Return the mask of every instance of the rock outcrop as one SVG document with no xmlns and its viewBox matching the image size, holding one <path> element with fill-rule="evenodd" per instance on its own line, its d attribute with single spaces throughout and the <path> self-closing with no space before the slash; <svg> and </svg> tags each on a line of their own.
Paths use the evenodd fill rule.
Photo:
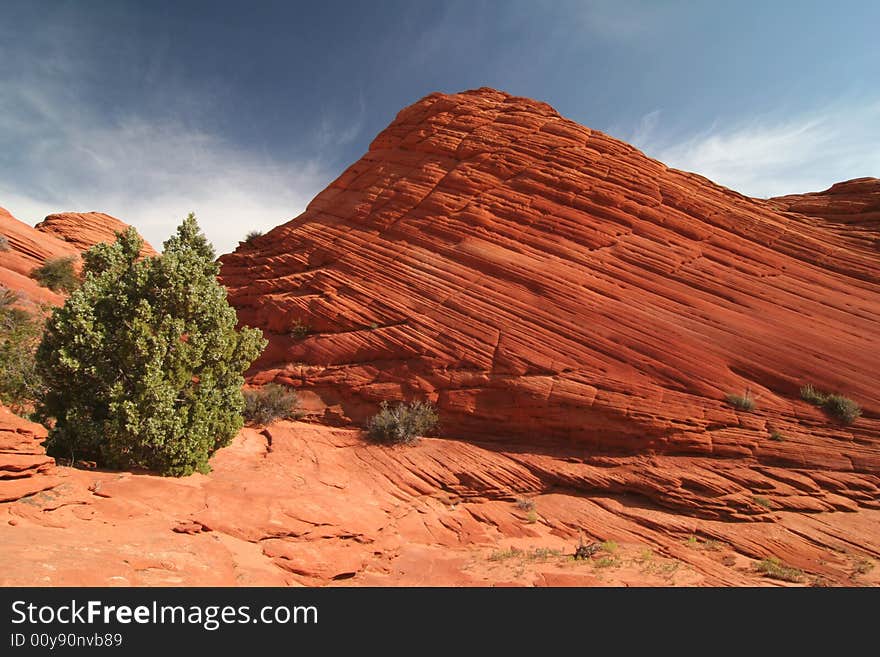
<svg viewBox="0 0 880 657">
<path fill-rule="evenodd" d="M 15 415 L 7 408 L 0 406 L 0 502 L 12 502 L 52 488 L 58 484 L 54 459 L 46 455 L 42 446 L 47 434 L 43 426 L 23 419 Z"/>
<path fill-rule="evenodd" d="M 880 276 L 876 250 L 864 240 L 779 211 L 781 202 L 751 199 L 694 174 L 671 169 L 622 142 L 561 117 L 549 105 L 487 89 L 452 95 L 434 94 L 405 109 L 370 145 L 369 152 L 316 197 L 301 215 L 222 258 L 222 279 L 243 323 L 262 328 L 271 343 L 251 373 L 255 384 L 275 380 L 295 386 L 324 410 L 324 421 L 361 422 L 384 399 L 427 397 L 439 405 L 445 435 L 476 441 L 515 441 L 533 453 L 569 451 L 572 459 L 620 455 L 692 455 L 716 460 L 741 459 L 765 465 L 838 470 L 872 488 L 877 483 L 880 394 L 875 375 L 880 369 Z M 864 407 L 864 417 L 851 427 L 841 427 L 799 398 L 798 389 L 807 382 L 849 395 Z M 739 412 L 725 403 L 725 394 L 747 392 L 757 401 L 756 413 Z M 719 482 L 708 496 L 726 505 L 734 488 Z M 768 442 L 774 429 L 792 438 L 785 443 Z M 737 501 L 725 511 L 736 515 L 742 508 Z"/>
<path fill-rule="evenodd" d="M 36 230 L 55 236 L 73 245 L 79 251 L 84 251 L 98 243 L 115 241 L 115 232 L 121 232 L 128 228 L 128 224 L 107 214 L 94 212 L 84 213 L 75 213 L 70 212 L 49 215 L 41 222 L 35 225 Z M 151 245 L 145 242 L 140 254 L 144 257 L 149 257 L 158 255 Z"/>
<path fill-rule="evenodd" d="M 865 177 L 837 183 L 825 191 L 820 192 L 782 196 L 769 199 L 770 205 L 784 212 L 821 219 L 829 229 L 841 232 L 851 238 L 861 237 L 880 249 L 880 179 Z"/>
<path fill-rule="evenodd" d="M 433 94 L 405 110 L 373 142 L 368 153 L 320 194 L 302 215 L 222 257 L 222 279 L 243 323 L 262 328 L 271 343 L 250 373 L 251 384 L 277 381 L 297 387 L 309 420 L 342 425 L 362 422 L 382 400 L 426 397 L 439 405 L 441 434 L 406 447 L 372 446 L 357 428 L 292 421 L 244 431 L 211 459 L 212 473 L 179 479 L 51 465 L 34 445 L 39 429 L 0 427 L 0 477 L 18 487 L 0 506 L 0 585 L 759 585 L 878 585 L 880 579 L 880 460 L 880 271 L 871 231 L 871 181 L 854 181 L 816 206 L 815 195 L 764 200 L 745 197 L 694 174 L 673 170 L 619 141 L 566 120 L 545 104 L 484 89 L 454 95 Z M 807 382 L 851 397 L 863 406 L 863 416 L 844 426 L 798 397 Z M 756 402 L 753 411 L 737 410 L 724 397 L 747 392 Z M 786 581 L 764 577 L 758 565 L 779 558 Z M 584 560 L 571 559 L 578 545 L 589 553 Z"/>
<path fill-rule="evenodd" d="M 30 476 L 33 494 L 0 504 L 0 585 L 83 586 L 277 586 L 281 585 L 380 586 L 608 586 L 877 585 L 880 579 L 880 509 L 862 507 L 858 512 L 763 510 L 763 522 L 735 522 L 683 515 L 652 504 L 642 496 L 615 492 L 601 480 L 635 477 L 654 487 L 661 478 L 671 489 L 682 486 L 696 492 L 696 484 L 713 485 L 702 473 L 676 469 L 677 463 L 647 460 L 622 468 L 611 462 L 587 467 L 560 456 L 524 452 L 516 445 L 486 447 L 455 440 L 428 438 L 404 449 L 367 445 L 359 431 L 282 421 L 263 430 L 244 429 L 231 445 L 211 458 L 212 473 L 178 479 L 135 473 L 57 467 L 52 474 Z M 797 473 L 767 467 L 768 477 L 743 469 L 738 477 L 754 477 L 753 485 L 776 502 L 781 495 L 808 500 L 819 488 Z M 771 556 L 792 569 L 789 582 L 767 578 L 755 567 Z M 548 490 L 541 482 L 547 472 L 571 481 Z M 596 552 L 584 560 L 571 559 L 580 543 Z M 590 477 L 595 489 L 574 492 L 578 477 Z M 855 480 L 843 477 L 837 486 L 854 485 Z"/>
<path fill-rule="evenodd" d="M 5 248 L 0 251 L 0 285 L 19 293 L 24 301 L 36 304 L 45 303 L 56 305 L 63 301 L 63 296 L 39 285 L 29 274 L 49 259 L 71 256 L 77 257 L 77 266 L 79 266 L 79 254 L 95 244 L 115 240 L 115 232 L 128 228 L 126 224 L 115 218 L 99 213 L 67 213 L 51 215 L 35 227 L 29 225 L 13 217 L 7 210 L 0 208 L 0 234 L 5 240 Z M 146 256 L 156 255 L 155 250 L 146 242 L 141 253 Z"/>
</svg>

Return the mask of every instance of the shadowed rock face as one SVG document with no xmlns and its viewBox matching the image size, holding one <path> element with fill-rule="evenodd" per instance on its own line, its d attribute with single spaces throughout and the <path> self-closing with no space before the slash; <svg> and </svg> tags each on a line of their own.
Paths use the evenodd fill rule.
<svg viewBox="0 0 880 657">
<path fill-rule="evenodd" d="M 671 169 L 622 142 L 562 118 L 549 105 L 487 89 L 453 95 L 433 94 L 405 109 L 372 143 L 368 152 L 319 195 L 300 216 L 222 258 L 222 278 L 243 323 L 262 328 L 271 342 L 251 373 L 253 382 L 283 381 L 313 393 L 327 420 L 363 420 L 381 399 L 427 397 L 437 401 L 446 433 L 472 440 L 517 439 L 529 450 L 569 448 L 578 453 L 697 453 L 718 456 L 752 456 L 774 426 L 799 435 L 828 435 L 827 454 L 772 451 L 778 463 L 824 463 L 839 452 L 838 441 L 877 440 L 880 399 L 875 375 L 880 369 L 880 270 L 874 246 L 804 217 L 779 212 L 781 202 L 748 198 L 697 175 Z M 861 403 L 867 416 L 852 429 L 841 430 L 797 397 L 804 382 L 844 392 Z M 758 413 L 737 413 L 723 402 L 724 395 L 747 390 L 757 399 Z M 878 462 L 872 457 L 855 468 L 873 472 Z M 295 326 L 307 325 L 311 332 L 302 340 Z"/>
</svg>

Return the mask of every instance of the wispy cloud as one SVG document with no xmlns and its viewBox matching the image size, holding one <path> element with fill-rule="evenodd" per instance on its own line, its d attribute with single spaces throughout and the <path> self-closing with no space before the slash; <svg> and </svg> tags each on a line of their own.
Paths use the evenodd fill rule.
<svg viewBox="0 0 880 657">
<path fill-rule="evenodd" d="M 176 114 L 173 107 L 159 116 L 102 105 L 102 98 L 87 98 L 78 82 L 89 74 L 85 63 L 52 51 L 34 62 L 17 61 L 16 75 L 4 75 L 0 66 L 0 204 L 25 222 L 35 223 L 49 213 L 63 211 L 104 211 L 136 226 L 157 249 L 189 211 L 194 211 L 218 253 L 230 252 L 249 230 L 268 229 L 298 215 L 312 198 L 338 173 L 314 158 L 279 160 L 260 149 L 239 145 L 198 123 L 199 108 L 212 101 L 195 95 L 180 100 Z M 337 134 L 336 141 L 353 137 Z"/>
<path fill-rule="evenodd" d="M 651 156 L 673 167 L 696 172 L 737 191 L 756 197 L 765 197 L 826 189 L 835 182 L 862 176 L 880 176 L 880 101 L 842 103 L 784 118 L 765 117 L 732 125 L 715 124 L 676 143 L 664 131 L 660 115 L 653 111 L 643 117 L 631 138 L 634 144 Z"/>
<path fill-rule="evenodd" d="M 356 115 L 352 118 L 348 119 L 335 115 L 330 110 L 325 111 L 315 138 L 319 150 L 347 145 L 353 142 L 360 134 L 364 126 L 366 115 L 366 104 L 363 91 L 358 94 L 358 107 Z"/>
</svg>

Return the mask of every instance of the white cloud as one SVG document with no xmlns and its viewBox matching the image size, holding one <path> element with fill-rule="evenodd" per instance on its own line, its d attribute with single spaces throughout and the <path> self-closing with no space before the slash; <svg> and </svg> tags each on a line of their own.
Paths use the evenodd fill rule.
<svg viewBox="0 0 880 657">
<path fill-rule="evenodd" d="M 866 176 L 880 177 L 880 102 L 841 103 L 786 118 L 768 117 L 726 126 L 716 124 L 673 144 L 669 136 L 663 137 L 660 124 L 650 125 L 653 112 L 645 116 L 633 134 L 633 143 L 649 155 L 672 167 L 698 173 L 718 183 L 745 194 L 763 198 L 785 194 L 824 190 L 839 181 Z"/>
<path fill-rule="evenodd" d="M 366 104 L 362 90 L 358 96 L 358 109 L 357 114 L 353 119 L 346 121 L 326 110 L 316 134 L 316 141 L 319 149 L 331 148 L 346 145 L 354 141 L 363 129 L 366 115 Z"/>
<path fill-rule="evenodd" d="M 195 211 L 201 227 L 219 254 L 231 251 L 249 230 L 267 230 L 296 216 L 335 175 L 319 161 L 305 159 L 291 162 L 279 161 L 261 153 L 245 150 L 216 135 L 194 128 L 177 119 L 152 120 L 134 114 L 109 122 L 71 94 L 69 87 L 37 75 L 38 83 L 0 80 L 0 205 L 27 223 L 35 223 L 49 213 L 63 211 L 101 211 L 134 225 L 158 250 L 188 211 Z"/>
<path fill-rule="evenodd" d="M 632 144 L 650 143 L 655 134 L 661 118 L 661 110 L 657 109 L 642 116 L 638 124 L 628 140 Z"/>
</svg>

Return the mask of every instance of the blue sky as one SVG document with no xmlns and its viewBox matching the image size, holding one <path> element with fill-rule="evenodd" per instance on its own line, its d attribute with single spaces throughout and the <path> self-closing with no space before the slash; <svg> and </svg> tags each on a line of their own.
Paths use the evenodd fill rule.
<svg viewBox="0 0 880 657">
<path fill-rule="evenodd" d="M 220 253 L 230 251 L 247 231 L 272 227 L 297 215 L 320 190 L 366 151 L 371 140 L 405 106 L 434 91 L 455 92 L 485 85 L 548 102 L 566 117 L 630 142 L 671 165 L 698 172 L 746 194 L 761 196 L 821 190 L 840 180 L 880 173 L 880 2 L 591 0 L 389 1 L 237 2 L 90 0 L 69 1 L 3 0 L 0 27 L 0 205 L 32 224 L 54 210 L 105 211 L 133 224 L 157 247 L 191 209 Z"/>
</svg>

